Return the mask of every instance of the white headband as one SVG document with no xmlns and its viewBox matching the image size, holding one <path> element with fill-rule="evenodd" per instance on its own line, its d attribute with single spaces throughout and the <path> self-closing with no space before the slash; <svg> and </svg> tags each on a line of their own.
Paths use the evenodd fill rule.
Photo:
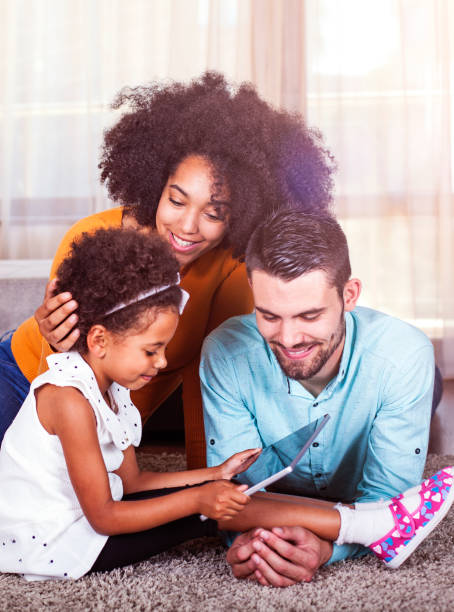
<svg viewBox="0 0 454 612">
<path fill-rule="evenodd" d="M 180 276 L 178 273 L 176 282 L 171 284 L 154 288 L 146 292 L 141 293 L 136 296 L 133 300 L 127 302 L 123 302 L 119 304 L 105 313 L 104 316 L 106 316 L 149 297 L 160 293 L 174 286 L 178 286 L 180 282 Z M 187 302 L 190 297 L 189 293 L 180 287 L 181 295 L 181 299 L 179 309 L 180 316 L 182 314 Z"/>
</svg>

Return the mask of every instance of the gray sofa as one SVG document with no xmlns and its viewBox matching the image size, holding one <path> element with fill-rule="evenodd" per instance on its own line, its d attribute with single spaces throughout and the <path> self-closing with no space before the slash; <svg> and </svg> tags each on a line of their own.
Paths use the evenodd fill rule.
<svg viewBox="0 0 454 612">
<path fill-rule="evenodd" d="M 9 330 L 14 328 L 27 318 L 32 315 L 42 300 L 51 265 L 51 260 L 0 260 L 0 335 Z"/>
</svg>

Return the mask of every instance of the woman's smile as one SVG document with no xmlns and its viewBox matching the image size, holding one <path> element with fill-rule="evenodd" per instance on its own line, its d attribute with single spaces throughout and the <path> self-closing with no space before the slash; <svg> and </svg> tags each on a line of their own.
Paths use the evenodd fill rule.
<svg viewBox="0 0 454 612">
<path fill-rule="evenodd" d="M 169 241 L 176 252 L 182 252 L 186 253 L 197 247 L 204 240 L 196 241 L 185 239 L 177 235 L 170 231 L 169 232 Z"/>
</svg>

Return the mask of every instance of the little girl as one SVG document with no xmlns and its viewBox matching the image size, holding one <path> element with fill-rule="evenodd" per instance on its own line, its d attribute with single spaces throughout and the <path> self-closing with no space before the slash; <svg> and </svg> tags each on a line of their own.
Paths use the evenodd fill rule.
<svg viewBox="0 0 454 612">
<path fill-rule="evenodd" d="M 125 229 L 102 229 L 93 234 L 84 234 L 58 269 L 57 294 L 69 290 L 78 303 L 80 336 L 73 352 L 48 356 L 49 370 L 34 380 L 27 398 L 4 438 L 0 452 L 0 571 L 20 573 L 28 579 L 77 578 L 91 571 L 103 571 L 141 561 L 180 542 L 205 535 L 215 535 L 218 528 L 243 532 L 255 526 L 299 525 L 330 541 L 360 543 L 369 547 L 391 567 L 398 567 L 446 514 L 453 501 L 453 468 L 447 468 L 415 488 L 387 502 L 358 505 L 354 508 L 286 496 L 287 502 L 262 492 L 250 498 L 243 493 L 247 486 L 230 482 L 234 475 L 248 468 L 261 450 L 251 449 L 238 453 L 217 467 L 174 473 L 145 472 L 138 469 L 134 449 L 140 442 L 141 428 L 140 415 L 128 396 L 130 390 L 139 389 L 166 366 L 165 347 L 177 330 L 178 319 L 188 295 L 179 288 L 178 264 L 166 244 L 158 236 Z M 207 515 L 212 520 L 200 521 L 199 514 Z"/>
</svg>

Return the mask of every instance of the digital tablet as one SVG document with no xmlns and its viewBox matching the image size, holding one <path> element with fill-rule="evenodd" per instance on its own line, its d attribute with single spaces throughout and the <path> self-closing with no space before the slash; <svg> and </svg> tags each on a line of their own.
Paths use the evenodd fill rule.
<svg viewBox="0 0 454 612">
<path fill-rule="evenodd" d="M 289 465 L 270 476 L 258 482 L 245 491 L 244 494 L 249 496 L 271 484 L 279 480 L 293 471 L 310 446 L 315 440 L 330 418 L 329 414 L 325 414 L 322 419 L 308 439 Z M 205 520 L 208 518 L 204 515 L 200 515 L 200 520 Z"/>
</svg>

